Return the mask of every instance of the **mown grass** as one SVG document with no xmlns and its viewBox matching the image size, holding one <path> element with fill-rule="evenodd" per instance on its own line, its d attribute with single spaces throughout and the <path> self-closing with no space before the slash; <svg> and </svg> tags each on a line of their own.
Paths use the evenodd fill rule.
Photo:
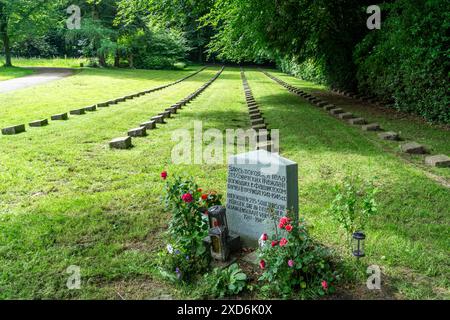
<svg viewBox="0 0 450 320">
<path fill-rule="evenodd" d="M 20 77 L 32 74 L 34 72 L 31 70 L 22 68 L 14 67 L 6 67 L 2 66 L 1 68 L 0 66 L 0 81 L 2 81 Z"/>
<path fill-rule="evenodd" d="M 112 138 L 125 135 L 127 131 L 198 88 L 219 69 L 212 68 L 176 86 L 106 109 L 41 128 L 16 136 L 0 137 L 0 204 L 0 298 L 125 299 L 145 299 L 167 293 L 180 298 L 198 297 L 195 287 L 181 288 L 162 281 L 155 265 L 155 253 L 163 247 L 162 234 L 166 229 L 168 217 L 159 203 L 163 185 L 159 177 L 161 171 L 195 176 L 202 188 L 226 192 L 227 165 L 174 165 L 171 160 L 172 147 L 178 142 L 171 139 L 173 130 L 187 128 L 191 134 L 193 120 L 201 120 L 205 129 L 248 128 L 249 122 L 238 69 L 226 69 L 220 78 L 198 98 L 165 125 L 149 133 L 149 137 L 132 140 L 136 147 L 125 151 L 111 151 L 106 143 Z M 364 266 L 379 264 L 383 271 L 383 282 L 398 298 L 448 298 L 448 211 L 450 199 L 448 190 L 426 177 L 420 169 L 387 152 L 368 135 L 331 117 L 291 94 L 258 71 L 250 70 L 246 76 L 271 128 L 280 128 L 282 155 L 299 163 L 300 210 L 313 227 L 313 235 L 326 245 L 334 247 L 341 256 L 348 272 L 358 272 L 347 277 L 364 285 Z M 1 123 L 16 123 L 100 101 L 181 78 L 186 72 L 104 70 L 87 70 L 71 78 L 1 96 Z M 374 179 L 381 189 L 379 214 L 368 226 L 368 254 L 359 267 L 348 254 L 338 228 L 326 211 L 333 197 L 331 187 L 345 176 L 355 174 L 364 179 Z M 70 291 L 65 287 L 68 276 L 64 271 L 71 265 L 81 266 L 82 289 Z"/>
<path fill-rule="evenodd" d="M 33 58 L 17 57 L 13 57 L 12 62 L 13 66 L 18 67 L 43 67 L 41 66 L 49 67 L 53 67 L 76 68 L 80 68 L 80 63 L 82 63 L 86 66 L 89 60 L 82 58 Z M 4 64 L 5 60 L 3 56 L 0 56 L 0 65 Z"/>
</svg>

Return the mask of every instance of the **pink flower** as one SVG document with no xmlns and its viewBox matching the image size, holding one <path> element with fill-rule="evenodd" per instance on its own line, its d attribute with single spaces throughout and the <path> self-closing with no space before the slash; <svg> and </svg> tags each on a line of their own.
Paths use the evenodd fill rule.
<svg viewBox="0 0 450 320">
<path fill-rule="evenodd" d="M 278 244 L 278 241 L 272 241 L 271 246 L 274 247 Z"/>
<path fill-rule="evenodd" d="M 267 241 L 268 237 L 269 236 L 265 233 L 263 234 L 262 234 L 261 238 L 263 241 Z"/>
<path fill-rule="evenodd" d="M 288 225 L 285 227 L 286 231 L 291 232 L 293 228 L 292 225 L 288 224 L 290 225 Z"/>
<path fill-rule="evenodd" d="M 182 196 L 182 200 L 187 203 L 189 203 L 193 201 L 193 196 L 189 193 L 187 193 Z"/>
<path fill-rule="evenodd" d="M 261 269 L 265 269 L 265 261 L 263 260 L 262 259 L 259 263 L 259 265 Z"/>
<path fill-rule="evenodd" d="M 161 178 L 164 180 L 168 179 L 167 178 L 167 174 L 168 176 L 167 171 L 163 171 L 162 173 L 161 171 Z"/>
<path fill-rule="evenodd" d="M 294 265 L 294 261 L 293 260 L 289 260 L 288 262 L 288 266 L 292 268 Z"/>
<path fill-rule="evenodd" d="M 280 247 L 284 247 L 288 242 L 286 238 L 282 238 L 280 241 Z"/>
<path fill-rule="evenodd" d="M 328 289 L 328 285 L 327 281 L 323 280 L 321 283 L 323 289 L 326 290 Z"/>
</svg>

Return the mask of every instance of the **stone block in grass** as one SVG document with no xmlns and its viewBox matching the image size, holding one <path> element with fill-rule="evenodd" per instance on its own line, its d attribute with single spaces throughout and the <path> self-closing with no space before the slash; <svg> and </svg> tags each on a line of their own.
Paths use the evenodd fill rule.
<svg viewBox="0 0 450 320">
<path fill-rule="evenodd" d="M 108 102 L 105 102 L 97 104 L 98 109 L 99 108 L 102 108 L 109 107 L 109 103 Z"/>
<path fill-rule="evenodd" d="M 342 119 L 346 120 L 351 119 L 356 117 L 351 113 L 347 112 L 344 113 L 342 113 L 337 116 L 341 119 Z"/>
<path fill-rule="evenodd" d="M 381 131 L 381 128 L 379 124 L 375 123 L 370 123 L 372 124 L 367 124 L 362 126 L 362 130 L 367 131 Z"/>
<path fill-rule="evenodd" d="M 128 132 L 128 136 L 131 137 L 143 137 L 147 136 L 146 128 L 144 127 L 140 127 L 138 128 L 130 129 Z"/>
<path fill-rule="evenodd" d="M 385 140 L 397 141 L 401 139 L 400 138 L 399 134 L 395 132 L 390 131 L 388 132 L 383 132 L 378 134 L 379 138 Z"/>
<path fill-rule="evenodd" d="M 165 112 L 170 112 L 172 114 L 177 114 L 177 109 L 175 108 L 169 108 L 165 109 Z"/>
<path fill-rule="evenodd" d="M 83 109 L 79 109 L 71 110 L 70 113 L 72 115 L 84 115 L 86 113 L 84 107 Z"/>
<path fill-rule="evenodd" d="M 338 115 L 345 112 L 343 109 L 339 108 L 334 108 L 336 109 L 332 109 L 328 112 L 333 115 Z"/>
<path fill-rule="evenodd" d="M 48 124 L 48 119 L 43 119 L 41 120 L 36 120 L 29 123 L 29 126 L 32 127 L 40 127 L 47 126 Z"/>
<path fill-rule="evenodd" d="M 322 101 L 318 101 L 320 102 L 316 102 L 316 104 L 317 106 L 322 108 L 323 107 L 329 104 L 327 103 L 329 102 Z"/>
<path fill-rule="evenodd" d="M 425 147 L 415 142 L 408 142 L 410 143 L 406 143 L 400 146 L 401 151 L 405 153 L 412 154 L 424 154 L 428 153 Z"/>
<path fill-rule="evenodd" d="M 96 105 L 91 106 L 87 107 L 86 107 L 83 109 L 87 112 L 93 112 L 97 110 L 97 109 Z"/>
<path fill-rule="evenodd" d="M 267 130 L 267 128 L 266 124 L 258 124 L 256 125 L 252 125 L 252 129 L 257 130 Z"/>
<path fill-rule="evenodd" d="M 367 121 L 363 118 L 356 118 L 352 119 L 349 119 L 348 122 L 353 125 L 363 125 L 367 123 Z"/>
<path fill-rule="evenodd" d="M 21 125 L 16 125 L 4 128 L 1 130 L 3 135 L 13 135 L 25 132 L 25 125 L 23 124 L 19 124 Z"/>
<path fill-rule="evenodd" d="M 120 137 L 112 140 L 109 144 L 110 148 L 117 149 L 128 149 L 132 147 L 132 140 L 130 136 L 126 137 Z"/>
<path fill-rule="evenodd" d="M 425 158 L 425 164 L 429 165 L 429 166 L 445 168 L 443 167 L 450 167 L 450 157 L 449 157 L 446 155 L 440 154 L 442 155 L 438 155 L 428 156 Z"/>
<path fill-rule="evenodd" d="M 331 104 L 328 104 L 324 106 L 323 109 L 327 111 L 337 108 L 335 105 Z"/>
<path fill-rule="evenodd" d="M 156 123 L 163 124 L 165 123 L 164 118 L 164 116 L 160 115 L 158 115 L 153 117 L 152 116 L 151 121 L 155 121 Z"/>
<path fill-rule="evenodd" d="M 145 122 L 140 125 L 141 127 L 145 127 L 147 130 L 151 130 L 156 129 L 156 121 L 147 121 L 149 122 Z"/>
<path fill-rule="evenodd" d="M 263 124 L 265 123 L 264 119 L 262 117 L 258 117 L 260 118 L 251 119 L 251 122 L 252 126 L 256 125 Z"/>
<path fill-rule="evenodd" d="M 66 113 L 62 113 L 60 114 L 52 115 L 51 118 L 52 121 L 57 121 L 68 120 L 68 114 Z"/>
</svg>

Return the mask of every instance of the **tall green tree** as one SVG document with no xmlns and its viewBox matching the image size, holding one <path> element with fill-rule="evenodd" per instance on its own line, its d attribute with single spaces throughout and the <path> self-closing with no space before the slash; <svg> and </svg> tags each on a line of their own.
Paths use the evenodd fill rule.
<svg viewBox="0 0 450 320">
<path fill-rule="evenodd" d="M 59 23 L 58 14 L 60 13 L 58 9 L 62 2 L 59 0 L 52 1 L 40 0 L 0 0 L 0 39 L 2 43 L 5 57 L 5 66 L 12 66 L 11 50 L 11 46 L 14 42 L 19 40 L 26 36 L 42 34 L 51 27 Z"/>
</svg>

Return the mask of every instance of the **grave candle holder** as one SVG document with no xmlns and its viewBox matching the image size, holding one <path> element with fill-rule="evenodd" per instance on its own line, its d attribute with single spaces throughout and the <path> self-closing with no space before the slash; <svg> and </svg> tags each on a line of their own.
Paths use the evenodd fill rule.
<svg viewBox="0 0 450 320">
<path fill-rule="evenodd" d="M 359 259 L 360 258 L 365 256 L 364 244 L 366 236 L 365 235 L 362 231 L 358 231 L 352 234 L 352 252 L 355 257 Z"/>
<path fill-rule="evenodd" d="M 228 260 L 230 253 L 229 236 L 229 232 L 228 225 L 226 217 L 226 208 L 222 206 L 214 206 L 208 209 L 209 228 L 209 234 L 211 245 L 211 255 L 214 259 L 219 260 L 224 262 Z"/>
</svg>

